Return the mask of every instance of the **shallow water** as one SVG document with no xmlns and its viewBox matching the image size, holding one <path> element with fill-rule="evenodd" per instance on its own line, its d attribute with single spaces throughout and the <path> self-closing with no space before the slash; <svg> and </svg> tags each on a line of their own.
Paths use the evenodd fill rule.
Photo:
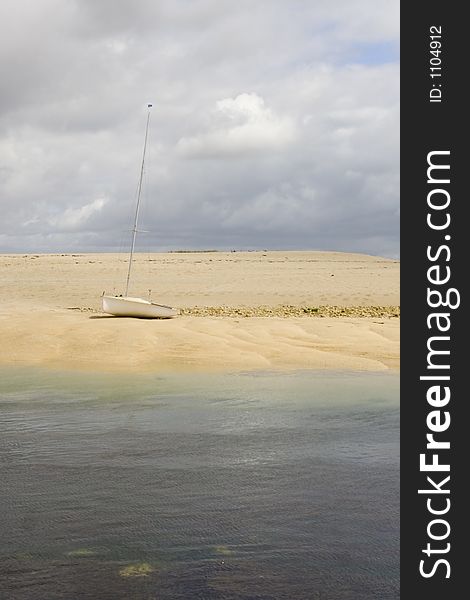
<svg viewBox="0 0 470 600">
<path fill-rule="evenodd" d="M 398 375 L 311 372 L 307 373 L 209 376 L 89 376 L 8 369 L 2 374 L 0 463 L 2 520 L 0 540 L 1 597 L 9 600 L 152 599 L 258 599 L 385 600 L 398 598 Z"/>
</svg>

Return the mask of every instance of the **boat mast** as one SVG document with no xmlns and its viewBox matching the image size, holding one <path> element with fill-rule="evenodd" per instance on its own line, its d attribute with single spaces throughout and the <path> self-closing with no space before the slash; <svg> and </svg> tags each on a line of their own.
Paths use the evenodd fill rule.
<svg viewBox="0 0 470 600">
<path fill-rule="evenodd" d="M 143 178 L 147 143 L 150 117 L 150 109 L 152 105 L 148 103 L 148 109 L 146 127 L 140 174 L 138 189 L 134 223 L 132 231 L 132 239 L 127 277 L 126 283 L 125 296 L 128 297 L 128 291 L 133 258 L 139 213 L 140 206 L 140 202 Z"/>
</svg>

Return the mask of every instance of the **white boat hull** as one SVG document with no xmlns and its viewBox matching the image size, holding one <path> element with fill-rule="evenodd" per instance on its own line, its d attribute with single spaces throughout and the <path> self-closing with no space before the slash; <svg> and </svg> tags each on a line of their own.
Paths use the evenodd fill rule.
<svg viewBox="0 0 470 600">
<path fill-rule="evenodd" d="M 112 315 L 126 317 L 149 318 L 157 318 L 164 319 L 174 317 L 178 315 L 178 310 L 168 306 L 158 304 L 139 298 L 116 296 L 105 296 L 102 297 L 102 307 L 104 312 Z"/>
</svg>

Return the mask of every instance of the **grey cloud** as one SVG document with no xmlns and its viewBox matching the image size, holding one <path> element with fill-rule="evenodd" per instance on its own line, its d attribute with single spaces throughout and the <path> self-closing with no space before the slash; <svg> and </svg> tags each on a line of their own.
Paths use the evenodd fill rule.
<svg viewBox="0 0 470 600">
<path fill-rule="evenodd" d="M 0 250 L 9 251 L 114 250 L 128 238 L 142 145 L 146 102 L 154 102 L 142 218 L 147 233 L 138 240 L 144 248 L 211 247 L 227 248 L 302 247 L 353 250 L 397 256 L 398 250 L 398 60 L 377 64 L 356 58 L 378 43 L 398 44 L 398 3 L 370 0 L 226 2 L 211 0 L 124 1 L 60 0 L 5 0 L 1 5 L 0 66 L 4 91 L 0 100 Z"/>
</svg>

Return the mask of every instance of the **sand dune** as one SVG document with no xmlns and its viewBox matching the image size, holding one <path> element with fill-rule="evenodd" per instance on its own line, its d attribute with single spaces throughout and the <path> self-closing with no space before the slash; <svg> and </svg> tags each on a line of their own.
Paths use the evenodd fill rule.
<svg viewBox="0 0 470 600">
<path fill-rule="evenodd" d="M 146 297 L 151 289 L 152 299 L 186 309 L 184 315 L 168 321 L 154 321 L 108 317 L 100 313 L 100 296 L 103 291 L 121 293 L 127 267 L 127 256 L 108 254 L 29 255 L 1 255 L 0 262 L 2 276 L 0 320 L 1 337 L 0 364 L 32 365 L 81 370 L 120 371 L 226 370 L 318 368 L 376 370 L 399 367 L 399 319 L 373 307 L 397 307 L 399 303 L 399 261 L 356 254 L 317 252 L 277 252 L 181 253 L 139 254 L 135 263 L 132 294 Z M 339 316 L 317 316 L 310 310 L 320 306 L 345 307 L 333 313 Z M 310 309 L 293 316 L 282 316 L 281 306 Z M 221 314 L 234 316 L 211 316 L 205 307 L 222 308 Z M 349 316 L 364 313 L 374 316 Z"/>
</svg>

